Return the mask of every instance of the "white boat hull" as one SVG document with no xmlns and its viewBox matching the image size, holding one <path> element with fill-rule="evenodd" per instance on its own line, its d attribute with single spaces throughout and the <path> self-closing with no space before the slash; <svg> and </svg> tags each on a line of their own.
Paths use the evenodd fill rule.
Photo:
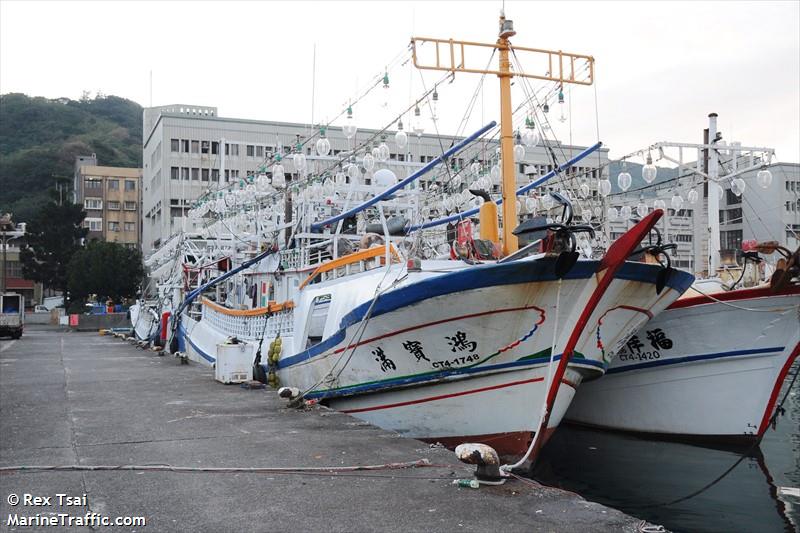
<svg viewBox="0 0 800 533">
<path fill-rule="evenodd" d="M 645 325 L 637 336 L 642 345 L 637 351 L 635 344 L 619 352 L 603 378 L 582 386 L 567 415 L 568 420 L 599 427 L 638 432 L 711 438 L 755 438 L 767 429 L 783 379 L 800 352 L 800 320 L 798 316 L 800 290 L 793 289 L 793 293 L 771 296 L 767 288 L 720 293 L 727 299 L 723 304 L 701 297 L 681 300 Z M 647 339 L 660 331 L 669 342 L 654 345 Z M 757 312 L 744 310 L 737 307 L 762 310 Z M 778 308 L 780 312 L 763 312 Z"/>
<path fill-rule="evenodd" d="M 159 320 L 154 310 L 141 303 L 136 303 L 129 308 L 130 319 L 135 335 L 138 340 L 151 341 L 158 331 Z"/>
<path fill-rule="evenodd" d="M 543 404 L 546 391 L 547 367 L 539 367 L 477 376 L 466 379 L 382 393 L 341 398 L 329 402 L 331 407 L 381 427 L 388 428 L 404 436 L 453 447 L 464 442 L 480 442 L 490 445 L 503 456 L 518 456 L 524 454 L 530 444 L 538 417 L 537 407 Z M 582 376 L 577 371 L 569 370 L 556 398 L 550 427 L 555 428 L 561 420 L 574 395 Z"/>
<path fill-rule="evenodd" d="M 317 350 L 313 348 L 281 359 L 278 364 L 280 383 L 299 388 L 307 398 L 316 398 L 374 424 L 411 437 L 453 445 L 466 441 L 485 442 L 507 456 L 523 454 L 537 428 L 549 383 L 550 351 L 555 342 L 557 362 L 596 284 L 594 274 L 562 281 L 559 295 L 559 282 L 552 279 L 498 284 L 485 288 L 458 290 L 439 296 L 426 297 L 383 313 L 379 303 L 365 324 L 358 317 Z M 633 332 L 676 299 L 691 282 L 691 275 L 676 276 L 660 296 L 655 290 L 656 266 L 629 263 L 622 269 L 620 277 L 613 280 L 582 331 L 556 401 L 547 426 L 548 433 L 558 426 L 581 380 L 601 376 L 612 352 Z M 408 342 L 418 343 L 425 355 L 419 359 L 409 349 Z M 465 350 L 453 343 L 460 331 L 469 346 Z M 327 289 L 323 285 L 314 291 L 321 294 Z"/>
</svg>

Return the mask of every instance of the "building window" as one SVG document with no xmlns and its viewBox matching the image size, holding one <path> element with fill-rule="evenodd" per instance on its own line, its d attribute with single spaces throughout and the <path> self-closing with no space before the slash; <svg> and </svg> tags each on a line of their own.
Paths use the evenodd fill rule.
<svg viewBox="0 0 800 533">
<path fill-rule="evenodd" d="M 741 197 L 742 196 L 737 196 L 733 193 L 731 189 L 727 189 L 726 192 L 726 201 L 728 205 L 740 204 L 742 202 Z"/>
<path fill-rule="evenodd" d="M 224 172 L 224 176 L 225 182 L 229 182 L 230 180 L 230 170 L 226 169 Z"/>
<path fill-rule="evenodd" d="M 98 190 L 102 188 L 102 184 L 101 180 L 87 179 L 84 186 L 86 190 Z"/>
<path fill-rule="evenodd" d="M 181 179 L 184 180 L 189 180 L 189 168 L 187 167 L 181 167 Z"/>
<path fill-rule="evenodd" d="M 214 142 L 211 143 L 211 151 L 212 155 L 217 155 L 219 152 L 219 142 L 214 141 Z"/>
<path fill-rule="evenodd" d="M 721 231 L 720 233 L 721 249 L 725 249 L 729 250 L 740 249 L 742 241 L 743 234 L 742 230 L 733 230 L 729 231 Z"/>
<path fill-rule="evenodd" d="M 201 153 L 204 154 L 208 154 L 210 150 L 210 145 L 209 141 L 202 141 L 201 144 Z"/>
<path fill-rule="evenodd" d="M 124 225 L 124 231 L 129 232 L 134 232 L 135 230 L 135 223 L 133 222 L 125 222 Z"/>
<path fill-rule="evenodd" d="M 171 139 L 171 152 L 179 152 L 180 146 L 179 139 Z"/>
<path fill-rule="evenodd" d="M 125 191 L 135 191 L 136 189 L 136 182 L 132 180 L 126 180 L 125 183 Z M 160 172 L 159 170 L 159 174 L 160 176 Z"/>
<path fill-rule="evenodd" d="M 203 168 L 201 173 L 202 181 L 208 182 L 209 180 L 209 169 Z"/>
<path fill-rule="evenodd" d="M 84 227 L 88 228 L 90 231 L 94 231 L 98 232 L 102 231 L 102 218 L 84 218 Z"/>
<path fill-rule="evenodd" d="M 199 149 L 200 145 L 199 141 L 195 140 L 191 140 L 191 153 L 199 153 Z"/>
<path fill-rule="evenodd" d="M 185 139 L 181 139 L 181 152 L 184 153 L 189 153 L 189 140 Z"/>
<path fill-rule="evenodd" d="M 214 182 L 218 182 L 219 180 L 219 170 L 217 169 L 212 169 L 211 172 L 211 180 Z"/>
<path fill-rule="evenodd" d="M 103 203 L 101 199 L 87 198 L 84 201 L 84 208 L 87 209 L 99 210 L 102 209 L 102 205 Z"/>
<path fill-rule="evenodd" d="M 232 144 L 226 143 L 225 148 L 225 155 L 236 156 L 240 155 L 239 154 L 239 145 L 237 144 Z"/>
<path fill-rule="evenodd" d="M 108 224 L 108 231 L 113 232 L 119 232 L 120 230 L 119 222 L 115 221 L 109 221 Z"/>
<path fill-rule="evenodd" d="M 263 157 L 264 153 L 264 147 L 262 146 L 256 146 L 255 149 L 256 157 Z"/>
<path fill-rule="evenodd" d="M 135 201 L 125 201 L 124 204 L 124 209 L 127 210 L 131 211 L 135 211 L 137 206 Z"/>
<path fill-rule="evenodd" d="M 675 235 L 675 242 L 692 242 L 693 238 L 693 234 L 679 234 Z"/>
<path fill-rule="evenodd" d="M 249 157 L 254 157 L 255 153 L 255 149 L 254 145 L 247 145 L 246 148 L 246 155 Z"/>
<path fill-rule="evenodd" d="M 180 179 L 180 171 L 179 167 L 171 167 L 171 179 L 176 180 Z"/>
<path fill-rule="evenodd" d="M 197 168 L 192 168 L 191 171 L 191 179 L 194 181 L 198 181 L 199 179 L 199 169 Z"/>
<path fill-rule="evenodd" d="M 107 180 L 108 190 L 119 190 L 119 180 L 117 179 L 109 179 Z"/>
<path fill-rule="evenodd" d="M 119 210 L 120 208 L 120 202 L 118 201 L 108 201 L 107 204 L 107 209 L 112 210 Z"/>
</svg>

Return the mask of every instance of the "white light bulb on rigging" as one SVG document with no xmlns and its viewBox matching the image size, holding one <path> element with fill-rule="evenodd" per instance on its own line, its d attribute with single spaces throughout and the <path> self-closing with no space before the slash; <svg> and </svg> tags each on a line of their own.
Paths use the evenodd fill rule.
<svg viewBox="0 0 800 533">
<path fill-rule="evenodd" d="M 636 211 L 638 216 L 643 218 L 644 217 L 648 214 L 648 207 L 644 200 L 639 200 L 641 201 L 637 204 Z"/>
<path fill-rule="evenodd" d="M 648 184 L 652 183 L 656 179 L 657 173 L 657 167 L 653 163 L 652 158 L 650 153 L 648 152 L 646 163 L 642 168 L 642 177 L 644 181 Z"/>
<path fill-rule="evenodd" d="M 743 192 L 745 191 L 746 185 L 745 181 L 741 178 L 737 177 L 731 181 L 731 191 L 738 197 L 742 196 Z"/>
<path fill-rule="evenodd" d="M 330 153 L 331 147 L 330 142 L 327 138 L 323 137 L 318 139 L 315 146 L 317 154 L 321 156 L 326 156 Z"/>
<path fill-rule="evenodd" d="M 683 206 L 684 201 L 680 194 L 676 193 L 672 196 L 670 204 L 671 206 L 676 212 L 681 210 Z"/>
<path fill-rule="evenodd" d="M 772 173 L 768 169 L 764 168 L 758 172 L 756 177 L 758 185 L 762 188 L 766 189 L 771 185 L 772 181 Z"/>
<path fill-rule="evenodd" d="M 364 167 L 367 171 L 371 171 L 374 168 L 375 164 L 375 158 L 372 154 L 368 153 L 364 156 L 362 163 Z"/>
<path fill-rule="evenodd" d="M 604 178 L 598 181 L 598 189 L 599 193 L 602 197 L 606 197 L 610 194 L 612 187 L 610 180 Z"/>
<path fill-rule="evenodd" d="M 626 168 L 626 164 L 623 160 L 622 166 L 622 170 L 618 176 L 617 181 L 618 181 L 618 185 L 622 191 L 627 191 L 630 187 L 632 183 L 632 179 L 630 173 L 628 173 Z"/>
</svg>

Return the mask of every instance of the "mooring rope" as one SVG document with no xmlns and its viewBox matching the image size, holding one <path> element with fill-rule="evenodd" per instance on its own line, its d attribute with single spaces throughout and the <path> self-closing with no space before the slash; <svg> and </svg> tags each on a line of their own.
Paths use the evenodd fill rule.
<svg viewBox="0 0 800 533">
<path fill-rule="evenodd" d="M 501 472 L 507 473 L 525 463 L 535 448 L 539 439 L 546 428 L 541 428 L 542 422 L 545 418 L 547 411 L 547 391 L 550 386 L 550 382 L 552 378 L 552 371 L 555 355 L 558 336 L 558 321 L 560 302 L 560 296 L 562 285 L 562 279 L 558 278 L 556 303 L 554 312 L 555 316 L 554 329 L 549 363 L 547 377 L 544 383 L 544 397 L 542 407 L 541 407 L 539 420 L 536 427 L 542 429 L 541 431 L 537 430 L 524 456 L 512 465 L 505 464 L 500 467 Z"/>
<path fill-rule="evenodd" d="M 138 465 L 24 465 L 0 467 L 0 474 L 23 472 L 62 471 L 162 471 L 186 473 L 260 473 L 277 474 L 332 473 L 389 470 L 435 467 L 451 467 L 453 465 L 435 464 L 426 458 L 414 461 L 367 465 L 307 467 L 196 467 L 174 466 L 166 464 Z"/>
<path fill-rule="evenodd" d="M 747 311 L 758 312 L 773 312 L 777 313 L 792 310 L 800 307 L 800 305 L 795 305 L 783 308 L 758 309 L 754 308 L 748 308 L 743 306 L 739 306 L 723 300 L 721 300 L 693 286 L 688 290 L 697 292 L 715 302 L 734 308 Z"/>
</svg>

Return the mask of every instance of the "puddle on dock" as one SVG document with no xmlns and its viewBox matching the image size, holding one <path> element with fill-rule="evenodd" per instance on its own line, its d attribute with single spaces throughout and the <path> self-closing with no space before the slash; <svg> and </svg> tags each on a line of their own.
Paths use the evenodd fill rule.
<svg viewBox="0 0 800 533">
<path fill-rule="evenodd" d="M 687 496 L 712 482 L 737 461 L 748 448 L 710 447 L 647 439 L 623 434 L 564 425 L 552 436 L 532 476 L 541 482 L 576 492 L 589 500 L 613 507 L 676 532 L 800 531 L 800 498 L 792 494 L 800 485 L 800 378 L 784 407 L 787 413 L 779 418 L 776 430 L 769 430 L 760 446 L 751 452 L 730 474 L 697 496 L 672 505 L 658 505 Z M 796 364 L 787 381 L 800 369 Z"/>
</svg>

